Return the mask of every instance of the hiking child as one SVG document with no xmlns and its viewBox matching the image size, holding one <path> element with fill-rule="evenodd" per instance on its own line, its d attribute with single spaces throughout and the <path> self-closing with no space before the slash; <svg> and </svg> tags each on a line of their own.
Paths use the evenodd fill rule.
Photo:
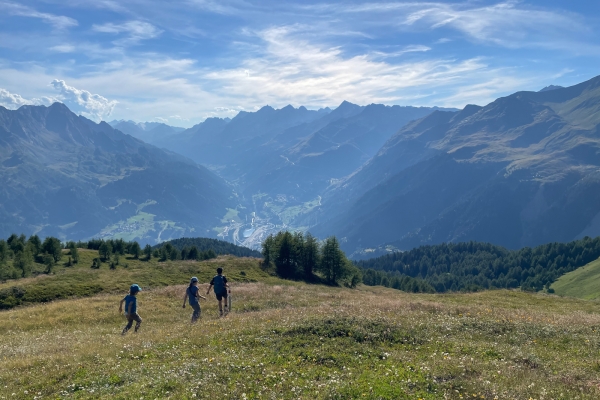
<svg viewBox="0 0 600 400">
<path fill-rule="evenodd" d="M 211 281 L 208 289 L 206 294 L 208 295 L 212 287 L 214 286 L 214 290 L 219 306 L 219 310 L 220 316 L 224 316 L 222 300 L 224 299 L 226 300 L 228 296 L 227 291 L 228 286 L 226 277 L 223 274 L 222 276 L 223 270 L 220 266 L 217 270 L 217 275 L 215 275 Z M 225 315 L 229 312 L 225 302 Z"/>
<path fill-rule="evenodd" d="M 189 297 L 189 303 L 191 307 L 192 307 L 194 311 L 191 318 L 191 323 L 196 323 L 200 316 L 201 310 L 199 303 L 199 298 L 206 299 L 204 296 L 199 295 L 199 290 L 197 286 L 198 284 L 198 277 L 191 277 L 190 284 L 186 290 L 183 300 L 183 307 L 185 309 L 186 301 Z"/>
<path fill-rule="evenodd" d="M 143 289 L 137 284 L 132 284 L 130 288 L 129 294 L 122 299 L 119 306 L 119 313 L 123 312 L 123 303 L 125 303 L 125 315 L 128 321 L 128 323 L 122 331 L 122 335 L 125 335 L 132 326 L 134 320 L 136 321 L 135 332 L 137 332 L 142 322 L 141 318 L 137 312 L 137 300 L 136 295 Z"/>
</svg>

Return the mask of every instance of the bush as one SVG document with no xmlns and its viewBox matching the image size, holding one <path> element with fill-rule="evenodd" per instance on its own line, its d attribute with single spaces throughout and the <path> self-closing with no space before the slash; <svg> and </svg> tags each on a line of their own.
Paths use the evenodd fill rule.
<svg viewBox="0 0 600 400">
<path fill-rule="evenodd" d="M 101 265 L 101 259 L 98 257 L 97 257 L 93 259 L 91 267 L 93 269 L 99 269 Z"/>
</svg>

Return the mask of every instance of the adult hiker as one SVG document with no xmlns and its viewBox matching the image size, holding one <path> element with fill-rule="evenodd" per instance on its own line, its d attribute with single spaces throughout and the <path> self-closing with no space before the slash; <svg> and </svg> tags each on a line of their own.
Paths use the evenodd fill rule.
<svg viewBox="0 0 600 400">
<path fill-rule="evenodd" d="M 201 314 L 201 310 L 199 302 L 199 298 L 206 299 L 204 296 L 199 295 L 198 281 L 198 277 L 192 277 L 189 285 L 185 293 L 183 300 L 183 309 L 186 305 L 186 300 L 190 299 L 189 300 L 189 304 L 193 309 L 194 311 L 191 318 L 191 323 L 196 323 Z"/>
<path fill-rule="evenodd" d="M 227 290 L 228 286 L 226 277 L 223 274 L 223 270 L 220 266 L 217 270 L 217 275 L 214 276 L 210 282 L 210 284 L 206 294 L 208 295 L 212 287 L 214 287 L 214 291 L 219 305 L 219 312 L 220 316 L 226 315 L 229 311 L 227 307 L 227 303 L 225 301 L 225 307 L 223 307 L 223 299 L 227 300 L 228 295 Z M 225 310 L 222 309 L 225 308 Z"/>
<path fill-rule="evenodd" d="M 122 335 L 125 335 L 132 326 L 134 321 L 136 321 L 135 332 L 137 332 L 140 327 L 142 322 L 141 318 L 137 312 L 137 300 L 136 295 L 143 289 L 137 284 L 132 284 L 130 288 L 129 294 L 124 297 L 121 301 L 119 307 L 119 313 L 123 312 L 123 303 L 125 303 L 125 316 L 128 321 L 128 323 L 122 331 Z"/>
</svg>

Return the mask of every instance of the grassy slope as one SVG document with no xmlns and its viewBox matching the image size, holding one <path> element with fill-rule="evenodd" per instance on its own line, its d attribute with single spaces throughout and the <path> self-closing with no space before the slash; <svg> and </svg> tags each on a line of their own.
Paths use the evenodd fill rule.
<svg viewBox="0 0 600 400">
<path fill-rule="evenodd" d="M 600 298 L 600 259 L 599 259 L 568 273 L 562 276 L 551 285 L 557 295 L 568 296 L 590 300 L 596 299 Z"/>
<path fill-rule="evenodd" d="M 196 275 L 201 282 L 207 282 L 214 276 L 216 268 L 220 266 L 224 267 L 228 277 L 239 282 L 249 282 L 258 280 L 267 281 L 272 278 L 259 268 L 258 260 L 253 258 L 239 258 L 227 256 L 222 256 L 215 259 L 201 262 L 187 261 L 166 262 L 160 263 L 155 259 L 149 262 L 132 259 L 132 256 L 122 256 L 119 265 L 116 270 L 111 270 L 105 262 L 100 269 L 96 270 L 90 268 L 93 258 L 99 256 L 97 251 L 79 249 L 80 260 L 79 264 L 73 267 L 64 267 L 68 256 L 64 255 L 53 275 L 39 275 L 35 277 L 16 280 L 9 280 L 0 284 L 0 290 L 16 286 L 24 288 L 26 292 L 24 300 L 29 303 L 76 296 L 86 296 L 100 292 L 126 291 L 131 283 L 139 283 L 143 288 L 160 287 L 188 282 L 191 276 Z M 45 267 L 36 264 L 34 271 L 42 271 Z"/>
<path fill-rule="evenodd" d="M 227 318 L 218 319 L 215 298 L 202 302 L 203 316 L 199 324 L 189 326 L 190 308 L 181 309 L 181 299 L 185 286 L 159 286 L 188 277 L 182 268 L 198 268 L 204 282 L 211 274 L 211 263 L 175 263 L 161 273 L 154 271 L 149 279 L 134 270 L 100 271 L 102 283 L 121 290 L 134 278 L 143 284 L 165 276 L 139 295 L 139 311 L 144 320 L 141 333 L 119 336 L 125 321 L 116 311 L 122 294 L 103 293 L 90 298 L 63 300 L 0 312 L 0 398 L 171 398 L 176 399 L 213 398 L 341 398 L 448 399 L 473 398 L 595 399 L 600 396 L 598 373 L 600 366 L 598 354 L 600 314 L 596 302 L 511 291 L 494 291 L 470 294 L 416 295 L 378 287 L 362 287 L 354 290 L 280 281 L 252 268 L 256 261 L 229 259 L 225 264 L 231 278 L 244 277 L 233 270 L 244 268 L 261 282 L 233 282 L 234 310 Z"/>
</svg>

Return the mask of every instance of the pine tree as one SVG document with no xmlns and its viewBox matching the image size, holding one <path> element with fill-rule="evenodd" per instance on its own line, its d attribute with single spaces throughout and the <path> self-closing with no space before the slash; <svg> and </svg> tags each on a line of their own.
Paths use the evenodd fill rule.
<svg viewBox="0 0 600 400">
<path fill-rule="evenodd" d="M 284 278 L 294 278 L 297 274 L 297 250 L 293 235 L 287 231 L 277 236 L 277 247 L 275 259 L 275 263 L 277 275 Z"/>
<path fill-rule="evenodd" d="M 217 256 L 216 252 L 212 249 L 208 249 L 205 254 L 206 254 L 205 259 L 212 259 L 217 258 Z"/>
<path fill-rule="evenodd" d="M 152 247 L 148 243 L 144 248 L 144 253 L 146 257 L 146 261 L 150 261 L 152 257 Z"/>
<path fill-rule="evenodd" d="M 34 247 L 32 247 L 33 255 L 34 257 L 38 255 L 41 252 L 42 248 L 42 243 L 40 239 L 37 235 L 31 235 L 28 240 L 28 244 L 30 244 Z"/>
<path fill-rule="evenodd" d="M 271 234 L 263 241 L 262 245 L 263 265 L 266 267 L 270 266 L 270 264 L 275 261 L 273 260 L 275 248 L 275 237 Z"/>
<path fill-rule="evenodd" d="M 139 257 L 141 254 L 141 248 L 138 242 L 135 241 L 131 243 L 129 247 L 129 253 L 133 255 L 134 257 L 134 259 L 139 259 Z"/>
<path fill-rule="evenodd" d="M 318 268 L 319 262 L 319 247 L 317 239 L 307 232 L 305 239 L 301 257 L 304 279 L 309 280 L 313 280 L 313 272 Z"/>
<path fill-rule="evenodd" d="M 72 258 L 74 264 L 80 263 L 79 262 L 79 255 L 77 246 L 70 249 L 70 255 Z"/>
<path fill-rule="evenodd" d="M 2 265 L 7 261 L 9 254 L 9 249 L 8 245 L 6 241 L 2 239 L 1 241 L 0 239 L 0 265 Z"/>
<path fill-rule="evenodd" d="M 109 259 L 112 254 L 112 246 L 110 242 L 108 241 L 104 241 L 100 246 L 98 250 L 99 252 L 100 257 L 105 261 Z"/>
<path fill-rule="evenodd" d="M 52 237 L 46 237 L 42 245 L 42 252 L 49 254 L 53 257 L 55 263 L 61 260 L 62 254 L 62 245 L 59 239 Z"/>
<path fill-rule="evenodd" d="M 43 258 L 45 267 L 45 273 L 48 274 L 52 273 L 54 269 L 55 263 L 55 259 L 53 255 L 45 252 Z"/>
<path fill-rule="evenodd" d="M 194 260 L 198 260 L 199 256 L 199 252 L 196 246 L 192 246 L 190 249 L 188 256 L 188 259 Z"/>
<path fill-rule="evenodd" d="M 21 272 L 21 277 L 27 277 L 31 275 L 32 269 L 34 262 L 34 257 L 31 248 L 33 246 L 27 245 L 24 250 L 16 254 L 13 265 Z"/>
<path fill-rule="evenodd" d="M 335 237 L 331 237 L 327 239 L 322 247 L 320 264 L 319 265 L 319 270 L 325 277 L 328 284 L 333 285 L 339 285 L 352 271 L 350 264 L 346 257 L 339 247 L 339 243 Z"/>
<path fill-rule="evenodd" d="M 180 257 L 179 252 L 176 248 L 172 247 L 170 252 L 169 255 L 169 259 L 172 261 L 178 260 Z"/>
</svg>

